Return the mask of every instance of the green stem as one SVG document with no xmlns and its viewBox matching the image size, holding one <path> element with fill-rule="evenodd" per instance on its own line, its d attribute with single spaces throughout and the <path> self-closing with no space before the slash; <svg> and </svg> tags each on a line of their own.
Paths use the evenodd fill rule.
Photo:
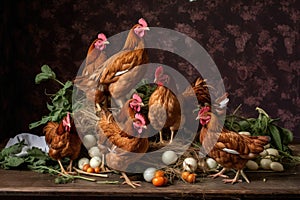
<svg viewBox="0 0 300 200">
<path fill-rule="evenodd" d="M 64 87 L 64 84 L 60 81 L 58 79 L 54 78 L 53 80 L 55 81 Z"/>
</svg>

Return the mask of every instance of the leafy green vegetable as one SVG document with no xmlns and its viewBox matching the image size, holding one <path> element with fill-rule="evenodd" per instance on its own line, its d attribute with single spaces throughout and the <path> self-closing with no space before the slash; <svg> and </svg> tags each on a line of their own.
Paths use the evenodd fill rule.
<svg viewBox="0 0 300 200">
<path fill-rule="evenodd" d="M 270 142 L 272 147 L 277 149 L 290 155 L 291 155 L 291 151 L 289 147 L 288 148 L 288 144 L 292 142 L 293 138 L 293 133 L 289 130 L 285 128 L 280 127 L 275 123 L 280 119 L 272 119 L 264 110 L 260 108 L 255 108 L 258 112 L 258 116 L 255 120 L 255 118 L 245 118 L 234 115 L 227 116 L 224 124 L 227 129 L 232 130 L 237 132 L 242 131 L 247 131 L 251 133 L 251 135 L 257 136 L 260 135 L 266 135 L 271 137 L 271 142 Z"/>
<path fill-rule="evenodd" d="M 56 75 L 48 65 L 44 65 L 40 68 L 42 72 L 36 75 L 35 80 L 36 84 L 38 84 L 43 81 L 49 80 L 53 80 L 60 84 L 62 88 L 50 97 L 51 101 L 51 104 L 47 103 L 47 109 L 49 110 L 49 114 L 47 116 L 43 116 L 42 119 L 36 122 L 29 124 L 29 128 L 32 129 L 46 123 L 50 121 L 57 122 L 61 121 L 64 116 L 69 112 L 72 112 L 72 101 L 73 83 L 70 81 L 66 81 L 65 84 L 56 79 Z"/>
</svg>

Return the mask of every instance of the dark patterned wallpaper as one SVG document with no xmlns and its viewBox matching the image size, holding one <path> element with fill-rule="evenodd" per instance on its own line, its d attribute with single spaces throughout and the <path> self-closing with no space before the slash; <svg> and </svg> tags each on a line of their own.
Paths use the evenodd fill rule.
<svg viewBox="0 0 300 200">
<path fill-rule="evenodd" d="M 0 139 L 10 137 L 21 132 L 31 132 L 40 135 L 41 129 L 28 130 L 28 123 L 39 120 L 42 115 L 48 114 L 45 105 L 47 99 L 44 94 L 44 88 L 49 93 L 56 90 L 45 83 L 38 85 L 34 85 L 34 77 L 40 70 L 41 65 L 47 64 L 52 67 L 62 81 L 70 80 L 75 76 L 80 65 L 84 59 L 89 45 L 99 32 L 104 32 L 108 37 L 130 28 L 140 17 L 144 17 L 150 26 L 164 27 L 184 33 L 198 42 L 206 49 L 217 65 L 225 83 L 225 88 L 230 94 L 229 112 L 232 112 L 238 105 L 242 104 L 240 113 L 245 116 L 257 116 L 255 109 L 256 105 L 263 108 L 274 118 L 281 118 L 280 125 L 293 130 L 296 140 L 300 142 L 300 99 L 299 95 L 300 85 L 300 45 L 299 41 L 300 11 L 299 1 L 295 0 L 234 1 L 224 0 L 209 1 L 203 0 L 160 0 L 136 1 L 108 0 L 100 1 L 96 0 L 84 1 L 77 0 L 43 1 L 37 0 L 25 1 L 1 1 L 1 67 L 0 71 L 1 103 Z M 189 70 L 188 75 L 193 76 L 193 71 Z M 163 57 L 158 60 L 164 61 Z"/>
</svg>

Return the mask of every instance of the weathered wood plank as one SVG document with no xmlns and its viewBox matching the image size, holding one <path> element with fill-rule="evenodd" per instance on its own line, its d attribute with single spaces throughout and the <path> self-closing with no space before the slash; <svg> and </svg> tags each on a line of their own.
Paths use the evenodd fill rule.
<svg viewBox="0 0 300 200">
<path fill-rule="evenodd" d="M 221 178 L 213 179 L 202 176 L 197 178 L 197 184 L 189 184 L 178 181 L 175 184 L 164 187 L 156 187 L 149 183 L 143 182 L 142 187 L 135 189 L 119 184 L 115 185 L 101 184 L 79 180 L 77 180 L 73 183 L 63 184 L 54 184 L 54 176 L 47 174 L 40 174 L 32 171 L 0 170 L 0 198 L 5 197 L 5 199 L 13 199 L 22 196 L 22 199 L 46 199 L 53 199 L 62 196 L 67 199 L 85 199 L 89 196 L 89 200 L 101 197 L 104 199 L 127 199 L 125 197 L 132 199 L 150 199 L 154 197 L 163 198 L 175 198 L 194 199 L 192 198 L 209 199 L 213 198 L 230 199 L 234 198 L 243 199 L 298 199 L 300 195 L 300 165 L 283 172 L 253 172 L 247 171 L 246 173 L 251 182 L 249 184 L 245 182 L 233 185 L 222 183 Z M 97 180 L 117 180 L 122 182 L 118 175 L 112 173 L 108 179 L 96 177 Z M 300 144 L 292 147 L 297 153 L 300 148 Z M 233 176 L 233 174 L 228 175 Z"/>
</svg>

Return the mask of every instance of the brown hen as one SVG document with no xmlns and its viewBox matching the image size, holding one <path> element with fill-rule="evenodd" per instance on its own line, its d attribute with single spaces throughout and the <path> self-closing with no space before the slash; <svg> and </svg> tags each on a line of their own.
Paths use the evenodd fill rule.
<svg viewBox="0 0 300 200">
<path fill-rule="evenodd" d="M 141 138 L 142 131 L 146 128 L 146 122 L 145 117 L 138 113 L 134 114 L 133 119 L 130 113 L 136 112 L 132 111 L 128 112 L 129 115 L 122 128 L 118 124 L 114 118 L 111 112 L 104 109 L 100 110 L 100 120 L 98 121 L 98 125 L 99 145 L 103 146 L 104 144 L 110 150 L 106 155 L 106 163 L 110 168 L 115 169 L 121 171 L 122 175 L 125 180 L 124 184 L 125 183 L 133 187 L 140 186 L 140 184 L 136 182 L 130 180 L 127 176 L 125 172 L 128 166 L 136 161 L 143 156 L 144 153 L 147 152 L 149 145 L 147 138 Z M 126 109 L 131 109 L 129 104 L 125 103 L 130 107 L 126 107 Z"/>
<path fill-rule="evenodd" d="M 150 123 L 155 130 L 159 131 L 160 137 L 160 143 L 164 143 L 163 140 L 163 135 L 162 128 L 169 128 L 171 131 L 171 135 L 169 143 L 172 143 L 175 131 L 179 129 L 181 123 L 183 123 L 184 119 L 181 113 L 180 103 L 177 97 L 174 93 L 176 89 L 174 80 L 168 74 L 164 73 L 164 70 L 162 66 L 159 66 L 155 72 L 155 78 L 154 82 L 158 85 L 155 91 L 151 95 L 149 99 L 148 106 L 149 106 L 148 117 Z"/>
<path fill-rule="evenodd" d="M 84 67 L 81 75 L 76 77 L 74 81 L 75 86 L 77 87 L 84 92 L 88 101 L 94 102 L 97 107 L 101 104 L 100 103 L 104 101 L 104 93 L 97 87 L 98 83 L 90 78 L 90 77 L 95 71 L 107 58 L 107 57 L 104 50 L 105 50 L 107 44 L 109 44 L 109 43 L 106 37 L 103 33 L 99 33 L 101 34 L 98 34 L 98 38 L 93 41 L 88 50 L 88 51 L 85 63 L 85 67 Z"/>
<path fill-rule="evenodd" d="M 65 174 L 70 173 L 72 170 L 72 163 L 78 156 L 80 152 L 81 148 L 81 140 L 77 134 L 75 126 L 73 122 L 70 118 L 70 114 L 68 113 L 63 119 L 60 123 L 52 122 L 48 122 L 48 124 L 44 127 L 43 131 L 45 135 L 45 138 L 46 142 L 49 146 L 49 151 L 48 153 L 50 157 L 58 161 L 59 164 L 61 169 L 61 172 Z M 61 162 L 61 159 L 65 158 L 66 157 L 70 158 L 70 163 L 67 169 L 69 171 L 68 172 L 65 170 Z"/>
<path fill-rule="evenodd" d="M 148 57 L 145 49 L 144 48 L 144 42 L 143 38 L 146 30 L 150 30 L 145 20 L 141 18 L 138 24 L 134 25 L 130 30 L 124 45 L 121 51 L 112 56 L 103 63 L 101 67 L 97 69 L 91 77 L 91 79 L 98 81 L 99 85 L 105 85 L 104 89 L 109 91 L 110 94 L 118 106 L 122 107 L 125 101 L 124 98 L 134 87 L 142 78 L 145 74 L 146 70 L 142 65 L 148 63 Z"/>
<path fill-rule="evenodd" d="M 240 173 L 249 184 L 249 181 L 243 170 L 248 160 L 252 159 L 259 155 L 259 153 L 263 151 L 265 145 L 269 143 L 270 138 L 267 136 L 250 136 L 242 135 L 232 131 L 227 130 L 221 126 L 218 116 L 210 111 L 211 108 L 209 106 L 205 106 L 199 111 L 198 116 L 202 125 L 202 128 L 200 132 L 200 141 L 205 151 L 208 155 L 216 160 L 223 168 L 220 172 L 211 176 L 215 178 L 220 176 L 226 178 L 222 180 L 225 183 L 233 183 L 240 182 L 243 180 L 239 180 Z M 229 177 L 223 174 L 229 169 L 233 169 L 237 170 L 235 177 L 233 179 L 229 179 Z"/>
</svg>

